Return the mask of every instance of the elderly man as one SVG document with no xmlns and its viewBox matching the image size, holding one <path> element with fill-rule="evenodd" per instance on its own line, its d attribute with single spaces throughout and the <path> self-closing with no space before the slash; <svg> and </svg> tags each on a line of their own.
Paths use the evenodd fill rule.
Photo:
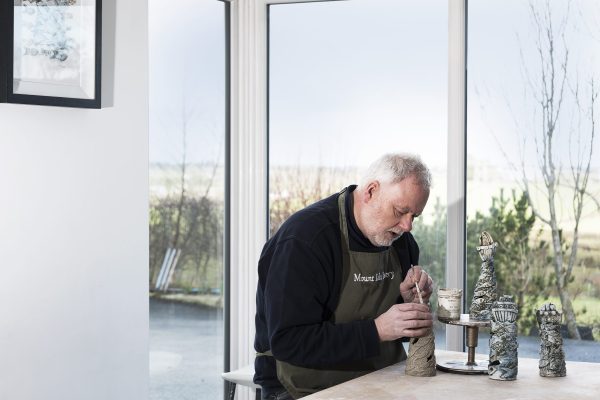
<svg viewBox="0 0 600 400">
<path fill-rule="evenodd" d="M 259 279 L 257 291 L 255 383 L 262 385 L 262 399 L 296 399 L 406 359 L 401 338 L 423 337 L 432 326 L 432 316 L 427 306 L 419 303 L 414 285 L 418 285 L 426 302 L 432 291 L 432 280 L 418 265 L 419 247 L 410 233 L 414 219 L 422 213 L 429 196 L 431 173 L 418 157 L 404 154 L 388 154 L 371 164 L 359 186 L 353 185 L 292 215 L 264 246 L 258 265 Z"/>
</svg>

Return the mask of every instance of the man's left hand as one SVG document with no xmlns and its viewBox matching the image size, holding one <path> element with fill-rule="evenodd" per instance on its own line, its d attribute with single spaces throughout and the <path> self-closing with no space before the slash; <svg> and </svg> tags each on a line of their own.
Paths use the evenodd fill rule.
<svg viewBox="0 0 600 400">
<path fill-rule="evenodd" d="M 432 293 L 433 287 L 433 282 L 431 277 L 419 266 L 413 266 L 408 272 L 404 280 L 400 285 L 400 293 L 405 303 L 419 303 L 419 297 L 415 283 L 419 284 L 422 299 L 424 304 L 427 304 Z"/>
</svg>

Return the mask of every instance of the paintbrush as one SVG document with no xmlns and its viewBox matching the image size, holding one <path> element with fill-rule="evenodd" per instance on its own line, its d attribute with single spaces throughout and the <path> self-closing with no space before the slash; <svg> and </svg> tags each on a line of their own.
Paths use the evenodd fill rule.
<svg viewBox="0 0 600 400">
<path fill-rule="evenodd" d="M 423 301 L 420 289 L 417 281 L 415 280 L 414 279 L 414 268 L 413 271 L 413 280 L 415 281 L 415 285 L 417 290 L 418 297 L 421 305 L 422 303 L 423 305 Z M 412 264 L 411 267 L 412 268 L 413 268 Z"/>
</svg>

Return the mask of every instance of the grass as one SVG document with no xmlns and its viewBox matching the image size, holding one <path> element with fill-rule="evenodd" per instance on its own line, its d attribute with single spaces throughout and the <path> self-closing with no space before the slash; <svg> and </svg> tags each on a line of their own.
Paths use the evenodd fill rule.
<svg viewBox="0 0 600 400">
<path fill-rule="evenodd" d="M 577 325 L 582 326 L 592 326 L 592 331 L 595 341 L 600 341 L 600 298 L 587 297 L 583 296 L 578 296 L 573 302 L 573 306 L 576 313 L 576 317 Z M 559 297 L 555 296 L 550 296 L 549 298 L 544 300 L 544 302 L 550 302 L 556 305 L 558 309 L 562 308 Z"/>
<path fill-rule="evenodd" d="M 596 298 L 579 296 L 573 302 L 573 306 L 575 310 L 578 325 L 588 325 L 600 324 L 600 299 Z M 545 300 L 547 302 L 551 302 L 557 306 L 557 308 L 561 308 L 561 303 L 559 297 L 552 296 Z"/>
</svg>

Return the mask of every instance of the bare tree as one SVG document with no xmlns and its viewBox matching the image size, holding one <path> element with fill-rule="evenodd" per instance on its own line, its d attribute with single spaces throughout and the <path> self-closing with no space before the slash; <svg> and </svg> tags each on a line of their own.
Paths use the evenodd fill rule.
<svg viewBox="0 0 600 400">
<path fill-rule="evenodd" d="M 527 64 L 523 62 L 527 83 L 533 94 L 536 107 L 536 121 L 533 135 L 526 131 L 521 134 L 535 137 L 538 170 L 542 177 L 543 187 L 532 188 L 532 181 L 527 172 L 525 151 L 521 152 L 522 183 L 536 217 L 550 229 L 553 254 L 553 265 L 556 278 L 556 288 L 561 302 L 570 338 L 580 339 L 571 295 L 567 289 L 572 276 L 577 257 L 579 234 L 579 225 L 586 198 L 590 195 L 587 191 L 595 136 L 595 120 L 594 109 L 598 95 L 598 91 L 593 78 L 589 79 L 585 99 L 579 84 L 579 77 L 575 74 L 575 79 L 571 79 L 569 52 L 565 33 L 568 25 L 569 10 L 555 27 L 550 3 L 546 1 L 540 11 L 530 2 L 530 12 L 535 30 L 535 44 L 537 52 L 537 69 L 532 72 L 527 68 Z M 568 229 L 560 219 L 559 188 L 572 191 L 572 225 Z M 558 139 L 565 131 L 569 131 L 569 160 L 568 165 L 560 158 L 561 144 Z M 568 116 L 565 109 L 573 110 L 577 122 L 570 125 L 564 122 Z M 533 195 L 535 189 L 541 190 L 545 201 L 537 201 Z M 568 230 L 573 241 L 567 246 L 567 234 Z"/>
<path fill-rule="evenodd" d="M 207 165 L 208 175 L 204 181 L 193 184 L 190 179 L 194 172 L 195 165 L 190 163 L 188 155 L 188 139 L 191 131 L 191 123 L 199 111 L 199 105 L 196 101 L 191 104 L 187 101 L 185 90 L 183 90 L 181 107 L 178 113 L 172 114 L 178 116 L 177 121 L 170 121 L 167 129 L 175 129 L 171 127 L 178 125 L 181 145 L 177 164 L 164 167 L 163 176 L 175 175 L 172 170 L 176 168 L 177 181 L 164 197 L 153 199 L 151 205 L 150 236 L 150 281 L 156 279 L 161 260 L 167 248 L 181 249 L 181 254 L 174 279 L 179 286 L 207 286 L 208 265 L 219 257 L 219 249 L 222 242 L 222 229 L 221 206 L 209 197 L 217 176 L 219 164 L 218 158 L 211 164 Z M 201 176 L 203 167 L 199 166 Z M 199 186 L 204 190 L 199 193 Z M 191 269 L 191 273 L 185 272 Z"/>
<path fill-rule="evenodd" d="M 303 167 L 299 165 L 293 167 L 272 167 L 270 190 L 270 235 L 274 235 L 284 221 L 297 211 L 317 201 L 338 191 L 356 178 L 356 170 L 348 168 L 330 168 L 321 166 L 313 167 Z"/>
</svg>

